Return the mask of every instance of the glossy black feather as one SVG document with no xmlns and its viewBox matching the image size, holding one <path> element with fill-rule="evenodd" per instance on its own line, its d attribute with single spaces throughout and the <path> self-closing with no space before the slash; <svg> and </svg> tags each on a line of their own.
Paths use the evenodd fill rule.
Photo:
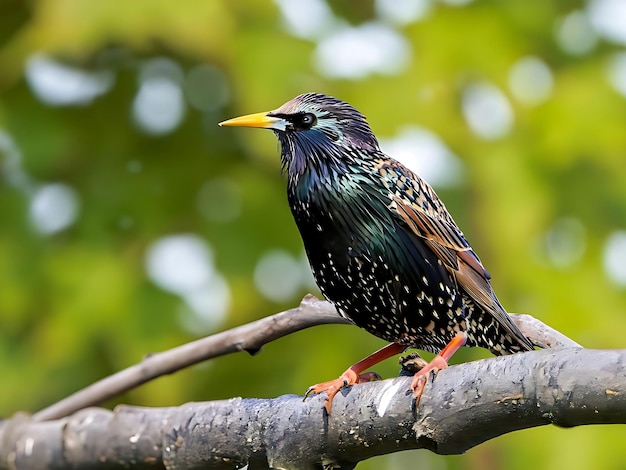
<svg viewBox="0 0 626 470">
<path fill-rule="evenodd" d="M 359 326 L 384 339 L 431 351 L 439 351 L 459 331 L 467 331 L 469 346 L 481 346 L 500 354 L 532 349 L 532 345 L 514 325 L 494 294 L 486 270 L 432 188 L 407 168 L 381 152 L 377 141 L 363 115 L 347 103 L 325 95 L 307 94 L 297 97 L 268 115 L 282 119 L 285 127 L 273 129 L 280 140 L 282 164 L 288 178 L 288 201 L 303 241 L 316 281 L 327 299 L 335 304 L 339 311 Z M 304 113 L 312 113 L 316 118 L 314 124 L 305 126 L 301 123 Z"/>
</svg>

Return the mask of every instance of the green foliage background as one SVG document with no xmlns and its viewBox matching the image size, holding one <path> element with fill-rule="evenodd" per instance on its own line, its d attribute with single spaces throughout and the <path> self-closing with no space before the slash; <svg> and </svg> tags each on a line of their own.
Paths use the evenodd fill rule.
<svg viewBox="0 0 626 470">
<path fill-rule="evenodd" d="M 413 123 L 435 132 L 465 164 L 461 186 L 438 190 L 494 278 L 495 289 L 508 310 L 529 312 L 590 348 L 624 348 L 626 294 L 608 278 L 602 264 L 607 237 L 626 226 L 626 101 L 608 83 L 605 67 L 618 47 L 601 40 L 590 53 L 579 56 L 566 55 L 555 40 L 555 29 L 566 14 L 585 7 L 585 2 L 478 0 L 461 7 L 435 3 L 426 18 L 397 29 L 410 43 L 413 57 L 405 71 L 353 80 L 324 78 L 312 63 L 315 42 L 293 37 L 285 31 L 277 5 L 271 2 L 210 0 L 103 2 L 87 0 L 5 0 L 0 10 L 0 129 L 20 153 L 23 172 L 36 182 L 61 182 L 75 189 L 81 204 L 76 222 L 52 236 L 37 233 L 29 218 L 30 196 L 13 184 L 6 146 L 0 147 L 0 387 L 0 415 L 37 410 L 100 378 L 140 360 L 143 355 L 178 345 L 211 331 L 190 332 L 179 321 L 186 311 L 181 299 L 149 281 L 144 258 L 150 244 L 169 234 L 193 233 L 210 243 L 217 268 L 229 284 L 232 299 L 227 318 L 211 332 L 241 324 L 295 305 L 308 289 L 304 287 L 285 303 L 270 302 L 257 291 L 252 278 L 256 264 L 266 251 L 280 248 L 299 258 L 303 248 L 288 211 L 274 136 L 268 132 L 217 128 L 217 122 L 232 116 L 272 109 L 298 94 L 315 90 L 346 99 L 365 113 L 378 136 L 393 136 L 401 125 Z M 325 325 L 278 341 L 253 358 L 243 354 L 214 361 L 150 383 L 120 398 L 119 402 L 151 406 L 164 406 L 236 396 L 267 397 L 303 392 L 310 384 L 336 376 L 353 362 L 381 346 L 382 342 L 355 328 Z M 621 426 L 566 429 L 547 427 L 523 431 L 491 441 L 461 456 L 443 457 L 420 451 L 373 459 L 358 468 L 488 469 L 565 468 L 624 469 L 626 429 Z M 229 90 L 227 103 L 204 112 L 188 106 L 180 126 L 165 135 L 150 135 L 137 126 L 130 114 L 143 63 L 157 57 L 170 58 L 185 73 L 200 64 L 209 64 L 224 72 Z M 45 53 L 64 63 L 89 72 L 110 71 L 115 78 L 108 92 L 83 105 L 52 106 L 38 99 L 26 79 L 26 61 L 36 53 Z M 461 90 L 474 80 L 488 80 L 506 93 L 516 118 L 511 132 L 497 140 L 482 140 L 469 129 L 461 110 Z M 511 96 L 507 78 L 512 65 L 527 54 L 541 57 L 551 68 L 555 85 L 549 100 L 538 106 L 527 106 Z M 222 177 L 237 183 L 241 208 L 238 218 L 221 223 L 205 216 L 197 198 L 206 181 Z M 584 252 L 565 266 L 550 261 L 546 236 L 562 218 L 574 218 L 584 226 Z M 355 26 L 376 18 L 373 2 L 330 1 L 334 14 Z M 376 369 L 389 377 L 398 372 L 393 360 Z M 466 351 L 459 361 L 487 356 L 483 351 Z M 205 202 L 217 206 L 229 200 Z"/>
</svg>

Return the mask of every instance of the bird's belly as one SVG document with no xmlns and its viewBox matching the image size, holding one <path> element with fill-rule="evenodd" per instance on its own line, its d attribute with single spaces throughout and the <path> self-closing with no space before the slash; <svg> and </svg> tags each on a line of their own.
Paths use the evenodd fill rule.
<svg viewBox="0 0 626 470">
<path fill-rule="evenodd" d="M 358 326 L 387 341 L 397 342 L 421 349 L 438 352 L 457 332 L 466 330 L 462 297 L 457 290 L 453 280 L 446 276 L 440 280 L 430 279 L 426 276 L 406 276 L 392 269 L 381 255 L 364 253 L 353 257 L 348 247 L 344 253 L 326 251 L 326 259 L 312 266 L 316 281 L 326 298 L 334 304 L 341 314 L 349 318 Z"/>
</svg>

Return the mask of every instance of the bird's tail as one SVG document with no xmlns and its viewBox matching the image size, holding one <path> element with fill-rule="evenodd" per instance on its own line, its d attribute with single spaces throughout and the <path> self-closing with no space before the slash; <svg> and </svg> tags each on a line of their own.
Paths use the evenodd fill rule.
<svg viewBox="0 0 626 470">
<path fill-rule="evenodd" d="M 485 348 L 489 350 L 495 355 L 502 355 L 535 350 L 535 345 L 531 340 L 523 334 L 514 322 L 511 317 L 498 302 L 493 306 L 498 312 L 488 312 L 479 306 L 474 301 L 466 298 L 465 301 L 466 321 L 468 326 L 468 345 L 473 345 Z"/>
</svg>

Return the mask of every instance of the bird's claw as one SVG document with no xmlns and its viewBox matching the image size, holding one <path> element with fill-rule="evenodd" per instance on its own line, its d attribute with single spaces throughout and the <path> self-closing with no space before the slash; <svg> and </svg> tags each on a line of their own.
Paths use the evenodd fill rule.
<svg viewBox="0 0 626 470">
<path fill-rule="evenodd" d="M 422 395 L 431 373 L 433 382 L 440 371 L 448 367 L 447 361 L 442 357 L 438 355 L 430 362 L 423 367 L 414 375 L 410 388 L 413 392 L 415 404 L 414 403 L 414 408 L 418 407 Z"/>
<path fill-rule="evenodd" d="M 348 380 L 341 377 L 334 380 L 313 385 L 307 389 L 302 400 L 304 401 L 311 395 L 326 392 L 327 396 L 323 406 L 329 416 L 330 414 L 334 397 L 342 387 L 349 385 Z"/>
<path fill-rule="evenodd" d="M 333 400 L 335 396 L 342 388 L 363 382 L 367 382 L 381 379 L 380 375 L 375 372 L 369 372 L 364 374 L 358 375 L 350 369 L 349 369 L 338 378 L 330 381 L 313 385 L 307 389 L 302 400 L 304 401 L 311 395 L 326 392 L 327 396 L 324 406 L 328 415 L 330 415 Z"/>
<path fill-rule="evenodd" d="M 414 410 L 418 408 L 421 398 L 423 392 L 428 379 L 426 375 L 419 375 L 419 371 L 414 377 L 410 387 L 412 391 L 414 398 L 414 406 L 413 404 Z"/>
<path fill-rule="evenodd" d="M 344 380 L 344 383 L 338 387 L 334 385 L 327 385 L 335 381 L 329 381 L 331 382 L 326 382 L 310 386 L 306 391 L 303 397 L 303 402 L 310 396 L 319 394 L 323 392 L 332 393 L 332 391 L 336 389 L 338 390 L 342 387 L 348 385 Z"/>
</svg>

